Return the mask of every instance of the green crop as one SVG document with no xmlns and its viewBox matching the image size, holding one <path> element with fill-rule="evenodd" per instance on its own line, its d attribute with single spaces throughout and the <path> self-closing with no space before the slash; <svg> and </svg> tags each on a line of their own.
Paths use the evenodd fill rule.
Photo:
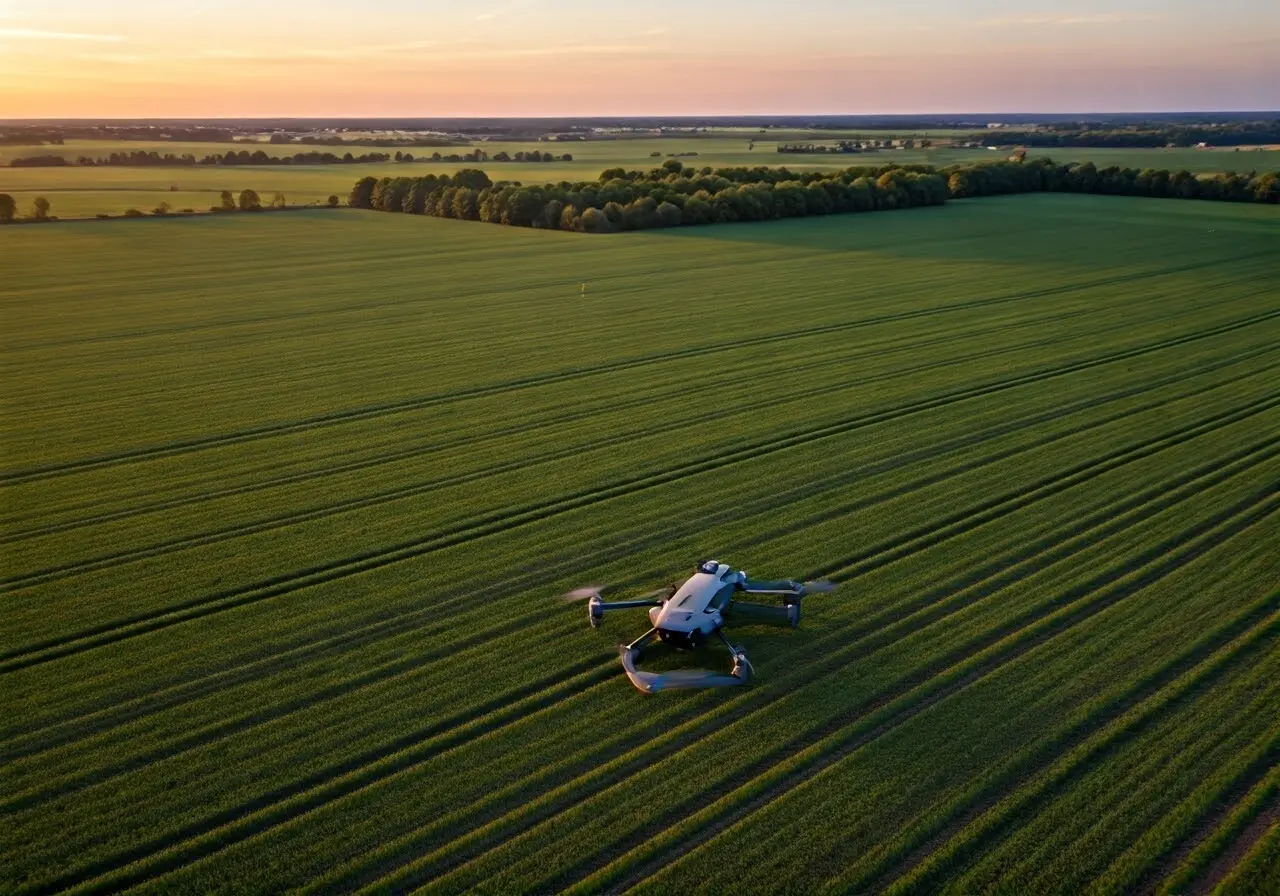
<svg viewBox="0 0 1280 896">
<path fill-rule="evenodd" d="M 757 892 L 1250 892 L 1274 874 L 1280 679 L 1280 296 L 1274 270 L 1280 219 L 1272 207 L 1033 194 L 876 215 L 625 233 L 604 240 L 430 218 L 341 211 L 6 229 L 0 233 L 4 414 L 0 516 L 4 892 L 210 891 Z M 833 577 L 842 588 L 808 600 L 799 629 L 731 628 L 757 670 L 748 688 L 642 697 L 625 682 L 614 645 L 644 631 L 643 613 L 611 615 L 599 632 L 557 594 L 595 580 L 622 596 L 675 580 L 709 555 L 765 576 Z M 708 647 L 682 664 L 726 667 L 725 652 Z"/>
</svg>

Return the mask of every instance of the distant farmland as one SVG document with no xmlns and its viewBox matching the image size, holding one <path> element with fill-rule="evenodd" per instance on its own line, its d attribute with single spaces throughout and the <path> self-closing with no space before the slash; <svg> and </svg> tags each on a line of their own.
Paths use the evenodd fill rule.
<svg viewBox="0 0 1280 896">
<path fill-rule="evenodd" d="M 52 200 L 52 214 L 66 218 L 121 213 L 132 207 L 148 213 L 161 202 L 207 211 L 222 190 L 254 189 L 266 197 L 281 190 L 291 204 L 322 203 L 333 193 L 345 200 L 353 181 L 368 174 L 377 177 L 453 173 L 471 163 L 426 161 L 433 152 L 464 153 L 478 147 L 491 154 L 533 150 L 572 154 L 573 161 L 480 163 L 494 179 L 516 180 L 528 184 L 594 178 L 610 167 L 648 170 L 673 153 L 691 153 L 680 158 L 690 166 L 786 166 L 794 170 L 834 170 L 856 165 L 923 163 L 938 166 L 1005 158 L 1009 153 L 958 147 L 898 149 L 856 154 L 781 154 L 774 151 L 775 141 L 812 139 L 813 135 L 777 131 L 748 151 L 748 134 L 584 142 L 488 142 L 471 146 L 404 148 L 419 160 L 405 165 L 393 162 L 351 165 L 15 168 L 4 167 L 14 157 L 52 154 L 99 157 L 116 152 L 146 151 L 203 156 L 233 150 L 257 150 L 279 157 L 303 150 L 346 151 L 322 146 L 124 141 L 70 141 L 64 146 L 0 146 L 0 192 L 13 194 L 23 215 L 38 194 Z M 1029 151 L 1030 158 L 1048 156 L 1057 161 L 1094 161 L 1099 168 L 1110 166 L 1188 170 L 1196 173 L 1268 171 L 1280 169 L 1280 151 L 1233 150 L 1065 148 Z M 354 147 L 352 152 L 396 152 L 396 147 Z"/>
<path fill-rule="evenodd" d="M 1280 873 L 1280 219 L 1273 207 L 1040 194 L 902 212 L 592 237 L 357 211 L 11 228 L 0 231 L 3 376 L 3 633 L 3 891 L 330 892 L 368 887 L 433 892 L 1208 892 L 1245 893 Z M 611 616 L 600 632 L 555 595 L 587 581 L 611 582 L 618 596 L 668 582 L 708 555 L 766 576 L 834 577 L 842 589 L 810 599 L 799 630 L 741 629 L 758 676 L 749 688 L 642 698 L 625 681 L 614 645 L 643 631 L 643 614 Z"/>
</svg>

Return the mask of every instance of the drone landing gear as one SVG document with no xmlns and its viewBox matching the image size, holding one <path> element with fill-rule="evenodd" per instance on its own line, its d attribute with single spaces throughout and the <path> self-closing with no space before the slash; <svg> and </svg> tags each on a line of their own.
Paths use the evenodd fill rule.
<svg viewBox="0 0 1280 896">
<path fill-rule="evenodd" d="M 728 649 L 734 661 L 730 674 L 726 675 L 703 670 L 677 670 L 665 673 L 653 673 L 640 670 L 636 666 L 645 649 L 657 635 L 656 627 L 629 644 L 620 646 L 619 650 L 623 667 L 633 685 L 643 693 L 650 695 L 666 690 L 735 686 L 743 684 L 750 680 L 752 668 L 744 650 L 732 645 L 722 631 L 717 630 L 716 635 Z"/>
</svg>

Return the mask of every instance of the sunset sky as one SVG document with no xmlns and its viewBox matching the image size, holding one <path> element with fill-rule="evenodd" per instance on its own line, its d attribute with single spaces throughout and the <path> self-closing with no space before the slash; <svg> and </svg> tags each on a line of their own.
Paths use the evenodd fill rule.
<svg viewBox="0 0 1280 896">
<path fill-rule="evenodd" d="M 1081 111 L 1273 109 L 1280 105 L 1280 3 L 1275 0 L 1133 0 L 1123 3 L 1058 0 L 878 0 L 647 0 L 643 3 L 603 0 L 369 0 L 338 3 L 310 0 L 0 0 L 0 118 L 57 117 L 440 116 Z"/>
</svg>

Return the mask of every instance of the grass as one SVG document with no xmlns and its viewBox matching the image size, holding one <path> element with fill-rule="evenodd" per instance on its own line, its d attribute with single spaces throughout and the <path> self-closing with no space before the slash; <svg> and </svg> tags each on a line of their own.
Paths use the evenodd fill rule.
<svg viewBox="0 0 1280 896">
<path fill-rule="evenodd" d="M 254 189 L 264 196 L 283 191 L 291 204 L 323 203 L 333 193 L 345 201 L 355 180 L 364 176 L 419 176 L 431 173 L 452 173 L 467 163 L 417 161 L 408 165 L 398 163 L 285 167 L 116 168 L 0 168 L 0 191 L 14 195 L 23 214 L 38 194 L 52 201 L 52 214 L 67 218 L 120 213 L 132 206 L 148 212 L 163 200 L 179 208 L 208 209 L 222 190 Z M 797 170 L 832 170 L 859 164 L 916 163 L 939 165 L 1005 158 L 1005 153 L 944 147 L 927 150 L 896 150 L 858 155 L 781 155 L 773 151 L 774 142 L 812 138 L 803 134 L 772 133 L 752 151 L 747 149 L 748 134 L 732 135 L 719 132 L 711 136 L 584 142 L 483 143 L 487 152 L 534 150 L 572 154 L 573 162 L 480 164 L 493 177 L 530 183 L 593 180 L 606 168 L 648 169 L 671 153 L 697 152 L 681 161 L 698 167 L 784 165 Z M 1048 155 L 1059 161 L 1094 161 L 1100 168 L 1111 165 L 1189 170 L 1200 173 L 1280 170 L 1280 151 L 1249 151 L 1173 149 L 1131 150 L 1062 148 L 1051 151 L 1032 150 L 1031 156 Z M 0 167 L 16 156 L 48 154 L 105 156 L 114 151 L 153 151 L 204 155 L 246 148 L 234 144 L 115 141 L 70 141 L 63 147 L 0 147 Z M 334 150 L 330 147 L 294 147 L 263 144 L 255 148 L 279 157 L 304 149 Z M 416 156 L 466 151 L 465 146 L 409 149 Z M 389 151 L 378 147 L 352 147 L 352 153 Z"/>
<path fill-rule="evenodd" d="M 343 211 L 4 230 L 0 250 L 16 261 L 0 295 L 6 410 L 0 508 L 5 838 L 2 887 L 8 892 L 417 889 L 439 892 L 846 890 L 1071 892 L 1247 886 L 1274 866 L 1275 748 L 1280 739 L 1280 513 L 1280 311 L 1272 261 L 1280 220 L 1269 207 L 1032 194 L 887 215 L 637 233 L 598 238 Z M 768 576 L 834 576 L 844 588 L 809 601 L 799 630 L 739 629 L 758 674 L 748 688 L 642 698 L 624 681 L 613 645 L 644 627 L 622 614 L 597 633 L 554 595 L 589 580 L 637 591 L 674 578 L 708 554 Z"/>
</svg>

